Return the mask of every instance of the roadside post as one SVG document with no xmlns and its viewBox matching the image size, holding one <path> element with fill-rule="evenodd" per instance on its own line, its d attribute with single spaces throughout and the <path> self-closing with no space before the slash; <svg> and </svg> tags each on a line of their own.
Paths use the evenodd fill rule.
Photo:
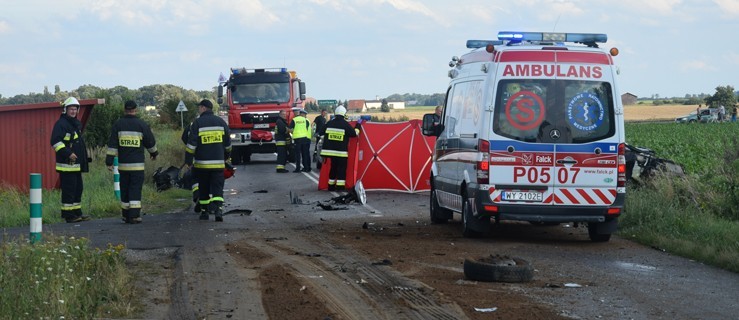
<svg viewBox="0 0 739 320">
<path fill-rule="evenodd" d="M 42 223 L 42 175 L 38 173 L 31 173 L 30 176 L 30 234 L 29 238 L 31 245 L 41 241 Z"/>
<path fill-rule="evenodd" d="M 184 112 L 188 111 L 183 101 L 181 99 L 175 111 L 180 113 L 181 121 L 181 128 L 184 128 L 183 113 Z"/>
<path fill-rule="evenodd" d="M 113 161 L 113 166 L 114 186 L 114 192 L 116 197 L 119 202 L 121 198 L 120 187 L 120 174 L 118 168 L 118 157 L 116 156 Z"/>
</svg>

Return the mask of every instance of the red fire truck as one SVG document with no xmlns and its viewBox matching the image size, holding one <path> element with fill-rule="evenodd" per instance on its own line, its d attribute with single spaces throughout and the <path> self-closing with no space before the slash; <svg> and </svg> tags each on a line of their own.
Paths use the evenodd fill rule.
<svg viewBox="0 0 739 320">
<path fill-rule="evenodd" d="M 232 164 L 239 164 L 250 161 L 252 153 L 273 153 L 277 151 L 274 140 L 275 126 L 281 110 L 285 110 L 288 114 L 287 121 L 291 120 L 293 115 L 291 109 L 305 100 L 305 83 L 298 78 L 295 71 L 289 71 L 284 68 L 269 68 L 259 69 L 231 68 L 230 77 L 218 87 L 218 104 L 228 109 L 228 120 L 233 148 L 232 155 Z M 224 104 L 223 97 L 224 87 L 226 91 Z"/>
</svg>

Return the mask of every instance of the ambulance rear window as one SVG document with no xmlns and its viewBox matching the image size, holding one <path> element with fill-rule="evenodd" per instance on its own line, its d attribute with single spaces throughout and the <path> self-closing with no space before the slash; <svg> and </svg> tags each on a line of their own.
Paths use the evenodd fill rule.
<svg viewBox="0 0 739 320">
<path fill-rule="evenodd" d="M 571 80 L 531 79 L 515 79 L 513 80 L 502 80 L 498 83 L 495 106 L 493 131 L 497 134 L 511 139 L 528 142 L 555 143 L 583 143 L 601 140 L 613 136 L 615 132 L 615 120 L 612 89 L 611 84 L 607 82 Z"/>
</svg>

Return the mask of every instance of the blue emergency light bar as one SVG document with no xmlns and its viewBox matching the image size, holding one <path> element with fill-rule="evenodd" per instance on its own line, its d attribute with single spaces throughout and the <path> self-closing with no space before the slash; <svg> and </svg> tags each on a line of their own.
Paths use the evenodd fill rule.
<svg viewBox="0 0 739 320">
<path fill-rule="evenodd" d="M 498 40 L 507 40 L 513 42 L 529 41 L 550 42 L 563 42 L 586 43 L 603 43 L 607 42 L 607 34 L 570 33 L 537 32 L 522 32 L 502 31 L 498 33 Z"/>
<path fill-rule="evenodd" d="M 274 71 L 278 71 L 282 73 L 286 73 L 288 72 L 286 68 L 268 68 L 252 69 L 248 69 L 241 67 L 243 68 L 231 68 L 231 73 L 234 75 L 245 74 L 250 72 L 251 71 L 253 73 L 257 72 Z"/>
<path fill-rule="evenodd" d="M 466 47 L 470 49 L 484 48 L 488 45 L 500 45 L 504 44 L 504 41 L 500 40 L 467 40 Z"/>
</svg>

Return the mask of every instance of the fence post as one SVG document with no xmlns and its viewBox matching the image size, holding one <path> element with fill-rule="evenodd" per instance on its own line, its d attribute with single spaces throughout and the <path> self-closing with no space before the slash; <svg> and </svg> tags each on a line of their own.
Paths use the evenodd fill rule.
<svg viewBox="0 0 739 320">
<path fill-rule="evenodd" d="M 121 201 L 120 200 L 121 198 L 120 187 L 120 174 L 118 168 L 118 157 L 114 157 L 113 165 L 114 183 L 114 190 L 117 200 Z"/>
<path fill-rule="evenodd" d="M 42 175 L 38 173 L 31 173 L 30 176 L 30 241 L 31 244 L 41 241 L 42 223 Z"/>
</svg>

